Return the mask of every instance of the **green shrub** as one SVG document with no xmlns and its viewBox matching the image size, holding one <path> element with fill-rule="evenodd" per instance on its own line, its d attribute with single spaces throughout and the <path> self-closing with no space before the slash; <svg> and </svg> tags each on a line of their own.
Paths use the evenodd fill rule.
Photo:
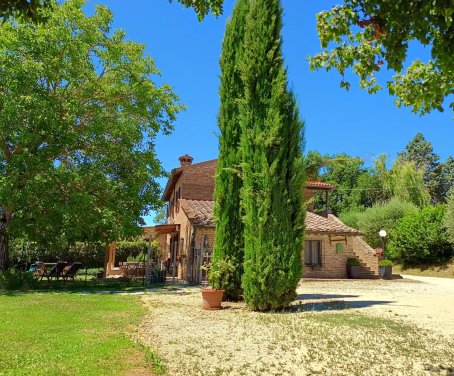
<svg viewBox="0 0 454 376">
<path fill-rule="evenodd" d="M 382 267 L 394 266 L 394 264 L 391 260 L 387 259 L 386 259 L 379 261 L 379 266 Z"/>
<path fill-rule="evenodd" d="M 213 289 L 225 289 L 231 282 L 232 277 L 235 271 L 235 266 L 230 260 L 224 259 L 215 260 L 205 268 L 208 272 L 208 282 Z"/>
<path fill-rule="evenodd" d="M 128 256 L 127 259 L 128 262 L 145 262 L 147 257 L 147 254 L 145 253 L 141 253 L 135 256 Z"/>
<path fill-rule="evenodd" d="M 364 239 L 371 247 L 376 248 L 381 246 L 381 240 L 378 234 L 381 229 L 385 229 L 389 234 L 393 229 L 399 220 L 404 217 L 408 213 L 416 213 L 419 209 L 414 205 L 395 198 L 384 204 L 377 204 L 370 208 L 366 209 L 363 213 L 359 213 L 357 223 L 360 230 L 364 235 Z"/>
<path fill-rule="evenodd" d="M 79 261 L 83 263 L 84 267 L 93 268 L 103 267 L 106 250 L 106 245 L 101 243 L 90 244 L 84 243 L 77 243 L 73 245 L 59 249 L 54 249 L 48 248 L 44 249 L 31 242 L 27 242 L 22 239 L 12 239 L 10 246 L 10 258 L 11 264 L 19 268 L 23 268 L 26 263 L 38 261 L 53 262 L 61 260 L 69 262 Z M 148 244 L 143 240 L 136 240 L 132 241 L 118 241 L 116 244 L 116 263 L 127 261 L 129 257 L 135 258 L 147 253 Z"/>
<path fill-rule="evenodd" d="M 37 281 L 34 276 L 33 273 L 29 272 L 20 271 L 15 269 L 10 269 L 0 274 L 0 289 L 9 290 L 29 290 L 37 288 Z"/>
<path fill-rule="evenodd" d="M 388 250 L 391 258 L 404 264 L 409 265 L 437 262 L 445 259 L 453 255 L 453 246 L 450 244 L 446 230 L 443 225 L 443 221 L 446 213 L 446 208 L 442 206 L 429 206 L 418 212 L 409 212 L 400 220 L 390 234 L 390 241 L 388 245 Z"/>
<path fill-rule="evenodd" d="M 352 257 L 347 259 L 347 265 L 350 266 L 359 266 L 360 264 L 359 260 L 355 257 Z"/>
<path fill-rule="evenodd" d="M 339 219 L 345 224 L 350 227 L 358 229 L 359 228 L 358 223 L 359 216 L 365 211 L 356 210 L 352 210 L 350 211 L 344 212 L 339 215 Z"/>
<path fill-rule="evenodd" d="M 79 261 L 83 263 L 84 267 L 93 268 L 102 267 L 104 264 L 106 246 L 100 243 L 96 244 L 77 243 L 71 246 L 59 249 L 47 248 L 43 248 L 31 242 L 27 242 L 22 239 L 12 239 L 10 246 L 10 259 L 11 265 L 13 265 L 20 269 L 24 267 L 26 263 L 32 263 L 36 261 L 52 262 L 56 262 L 60 260 L 71 262 Z M 126 256 L 124 261 L 126 261 L 127 254 Z"/>
<path fill-rule="evenodd" d="M 104 272 L 104 269 L 102 268 L 90 268 L 85 271 L 85 269 L 81 270 L 78 275 L 80 275 L 84 276 L 85 274 L 90 277 L 96 277 L 99 272 Z"/>
<path fill-rule="evenodd" d="M 448 234 L 450 242 L 454 245 L 454 188 L 452 188 L 449 194 L 448 199 L 447 209 L 444 221 L 444 224 Z"/>
</svg>

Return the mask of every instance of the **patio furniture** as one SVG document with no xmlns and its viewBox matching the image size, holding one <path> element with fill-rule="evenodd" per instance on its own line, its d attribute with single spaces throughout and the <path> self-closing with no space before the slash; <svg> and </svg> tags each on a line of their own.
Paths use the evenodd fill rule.
<svg viewBox="0 0 454 376">
<path fill-rule="evenodd" d="M 70 265 L 65 267 L 62 272 L 61 275 L 61 276 L 65 282 L 69 279 L 72 279 L 74 284 L 75 282 L 75 276 L 82 266 L 82 263 L 80 262 L 75 262 Z"/>
<path fill-rule="evenodd" d="M 121 262 L 120 265 L 121 275 L 126 278 L 143 277 L 145 276 L 146 267 L 146 263 L 144 262 Z"/>
<path fill-rule="evenodd" d="M 33 273 L 35 278 L 40 279 L 42 275 L 46 272 L 46 269 L 44 263 L 41 261 L 36 261 L 36 262 L 30 265 L 29 272 L 31 272 Z"/>
<path fill-rule="evenodd" d="M 41 275 L 40 279 L 41 281 L 44 277 L 47 278 L 47 279 L 49 283 L 51 278 L 55 278 L 58 280 L 62 275 L 63 269 L 67 266 L 67 262 L 58 261 L 54 266 L 50 271 L 51 272 L 45 272 Z"/>
</svg>

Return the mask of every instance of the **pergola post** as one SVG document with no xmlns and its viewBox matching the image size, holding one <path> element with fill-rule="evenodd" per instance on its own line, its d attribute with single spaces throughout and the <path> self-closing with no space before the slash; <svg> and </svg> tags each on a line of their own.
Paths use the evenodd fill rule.
<svg viewBox="0 0 454 376">
<path fill-rule="evenodd" d="M 107 277 L 112 274 L 111 273 L 115 263 L 116 249 L 116 242 L 114 241 L 108 245 L 106 249 L 105 266 L 105 277 Z"/>
</svg>

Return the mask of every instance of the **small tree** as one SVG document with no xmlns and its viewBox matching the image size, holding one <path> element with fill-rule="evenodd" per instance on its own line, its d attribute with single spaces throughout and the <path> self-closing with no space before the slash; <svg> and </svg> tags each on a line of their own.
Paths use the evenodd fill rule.
<svg viewBox="0 0 454 376">
<path fill-rule="evenodd" d="M 440 157 L 433 151 L 433 147 L 431 143 L 425 139 L 421 133 L 417 133 L 413 139 L 406 145 L 405 151 L 399 153 L 399 160 L 409 161 L 415 163 L 417 169 L 422 170 L 424 175 L 424 183 L 429 192 L 433 203 L 445 203 L 447 194 L 449 189 L 449 172 L 452 158 L 448 158 L 446 163 L 440 163 Z"/>
<path fill-rule="evenodd" d="M 418 212 L 410 212 L 405 215 L 390 232 L 389 252 L 392 258 L 407 265 L 411 265 L 441 261 L 453 255 L 453 246 L 449 243 L 447 232 L 443 225 L 443 221 L 446 213 L 446 208 L 442 206 L 429 206 Z"/>
<path fill-rule="evenodd" d="M 414 213 L 418 211 L 417 207 L 412 204 L 402 201 L 396 198 L 395 198 L 386 203 L 377 204 L 361 213 L 357 214 L 356 222 L 358 227 L 363 234 L 365 241 L 373 247 L 381 247 L 381 241 L 378 234 L 381 229 L 385 229 L 389 233 L 396 225 L 398 221 L 408 213 Z"/>
<path fill-rule="evenodd" d="M 403 201 L 410 202 L 419 207 L 424 207 L 430 203 L 430 195 L 424 183 L 424 170 L 418 167 L 414 161 L 409 161 L 400 159 L 395 162 L 389 170 L 386 165 L 387 158 L 386 154 L 382 154 L 374 161 L 374 165 L 372 169 L 372 173 L 377 183 L 382 189 L 381 197 L 383 202 L 395 197 Z"/>
<path fill-rule="evenodd" d="M 245 256 L 243 282 L 243 295 L 248 306 L 255 310 L 275 310 L 288 306 L 296 295 L 296 288 L 302 273 L 301 256 L 304 233 L 303 182 L 304 168 L 302 158 L 302 123 L 299 118 L 296 104 L 292 94 L 287 90 L 287 79 L 282 56 L 282 42 L 280 34 L 282 26 L 282 11 L 279 0 L 256 0 L 251 3 L 246 23 L 245 42 L 241 70 L 245 90 L 243 98 L 240 102 L 240 111 L 242 131 L 241 141 L 243 182 L 242 199 L 244 210 L 244 222 Z"/>
</svg>

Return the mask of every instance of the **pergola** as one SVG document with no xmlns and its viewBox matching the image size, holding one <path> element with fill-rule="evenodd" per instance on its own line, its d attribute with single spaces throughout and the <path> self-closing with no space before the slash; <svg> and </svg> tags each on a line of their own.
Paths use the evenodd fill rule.
<svg viewBox="0 0 454 376">
<path fill-rule="evenodd" d="M 177 233 L 179 230 L 178 225 L 174 224 L 166 224 L 164 225 L 159 225 L 147 227 L 143 227 L 143 237 L 148 243 L 147 265 L 147 269 L 146 273 L 148 274 L 148 269 L 150 258 L 151 260 L 152 244 L 151 246 L 152 241 L 157 240 L 162 247 L 166 248 L 167 239 L 167 235 Z M 116 241 L 110 243 L 106 250 L 105 261 L 105 273 L 106 277 L 111 276 L 120 275 L 121 271 L 119 267 L 115 267 L 116 249 Z"/>
</svg>

